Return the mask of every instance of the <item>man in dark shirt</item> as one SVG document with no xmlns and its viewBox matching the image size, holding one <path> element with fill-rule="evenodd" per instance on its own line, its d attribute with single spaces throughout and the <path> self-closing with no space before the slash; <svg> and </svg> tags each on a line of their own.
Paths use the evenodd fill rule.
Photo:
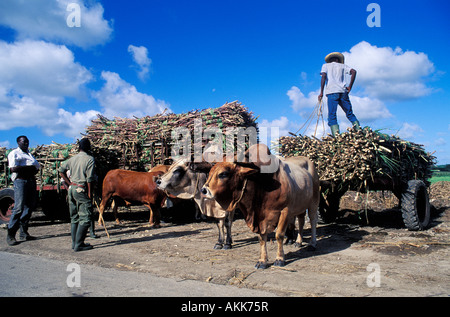
<svg viewBox="0 0 450 317">
<path fill-rule="evenodd" d="M 72 248 L 77 252 L 92 249 L 92 245 L 83 243 L 91 223 L 93 214 L 92 197 L 92 184 L 94 180 L 94 158 L 88 154 L 91 148 L 89 139 L 83 138 L 79 143 L 79 153 L 62 164 L 59 170 L 61 176 L 69 186 L 68 195 L 71 224 Z M 70 169 L 70 180 L 66 174 Z"/>
</svg>

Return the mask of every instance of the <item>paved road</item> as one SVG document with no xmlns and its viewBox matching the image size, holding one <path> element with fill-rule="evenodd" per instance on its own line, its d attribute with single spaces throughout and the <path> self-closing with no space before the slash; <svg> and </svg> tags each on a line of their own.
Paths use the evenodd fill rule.
<svg viewBox="0 0 450 317">
<path fill-rule="evenodd" d="M 109 269 L 93 266 L 72 264 L 40 257 L 14 254 L 6 252 L 0 252 L 0 296 L 46 296 L 57 297 L 90 296 L 139 297 L 143 296 L 150 297 L 156 296 L 161 297 L 203 297 L 207 296 L 234 297 L 270 297 L 276 295 L 272 293 L 229 286 L 219 285 L 204 282 L 188 280 L 179 281 L 175 279 L 159 277 L 146 273 Z"/>
</svg>

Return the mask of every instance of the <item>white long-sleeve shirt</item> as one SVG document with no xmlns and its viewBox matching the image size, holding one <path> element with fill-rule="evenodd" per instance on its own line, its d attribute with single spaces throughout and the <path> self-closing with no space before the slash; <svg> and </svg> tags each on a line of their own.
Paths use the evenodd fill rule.
<svg viewBox="0 0 450 317">
<path fill-rule="evenodd" d="M 9 168 L 21 166 L 35 166 L 38 171 L 40 169 L 40 165 L 30 152 L 24 152 L 19 148 L 17 148 L 10 152 L 8 156 Z M 11 176 L 12 182 L 13 180 L 14 182 L 17 177 L 17 173 L 12 173 Z"/>
</svg>

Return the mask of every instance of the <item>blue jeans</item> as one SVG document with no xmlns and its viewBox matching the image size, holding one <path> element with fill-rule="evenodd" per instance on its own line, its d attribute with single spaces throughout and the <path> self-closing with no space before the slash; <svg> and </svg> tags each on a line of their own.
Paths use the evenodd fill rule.
<svg viewBox="0 0 450 317">
<path fill-rule="evenodd" d="M 16 179 L 14 182 L 14 206 L 10 220 L 8 226 L 8 228 L 14 232 L 16 232 L 20 227 L 26 231 L 28 227 L 29 221 L 36 203 L 36 181 L 33 179 L 28 180 L 20 179 Z"/>
<path fill-rule="evenodd" d="M 328 125 L 330 126 L 338 124 L 337 119 L 337 114 L 336 114 L 338 104 L 342 108 L 346 115 L 349 121 L 353 123 L 353 122 L 357 121 L 357 117 L 353 114 L 352 107 L 347 91 L 343 93 L 333 93 L 327 95 L 328 103 Z"/>
</svg>

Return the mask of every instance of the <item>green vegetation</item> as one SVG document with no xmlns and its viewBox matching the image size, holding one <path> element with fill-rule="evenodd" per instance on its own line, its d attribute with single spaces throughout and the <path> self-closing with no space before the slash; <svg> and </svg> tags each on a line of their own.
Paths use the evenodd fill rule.
<svg viewBox="0 0 450 317">
<path fill-rule="evenodd" d="M 439 181 L 450 181 L 450 164 L 445 164 L 447 165 L 437 165 L 432 168 L 432 178 L 429 180 L 431 184 Z"/>
</svg>

